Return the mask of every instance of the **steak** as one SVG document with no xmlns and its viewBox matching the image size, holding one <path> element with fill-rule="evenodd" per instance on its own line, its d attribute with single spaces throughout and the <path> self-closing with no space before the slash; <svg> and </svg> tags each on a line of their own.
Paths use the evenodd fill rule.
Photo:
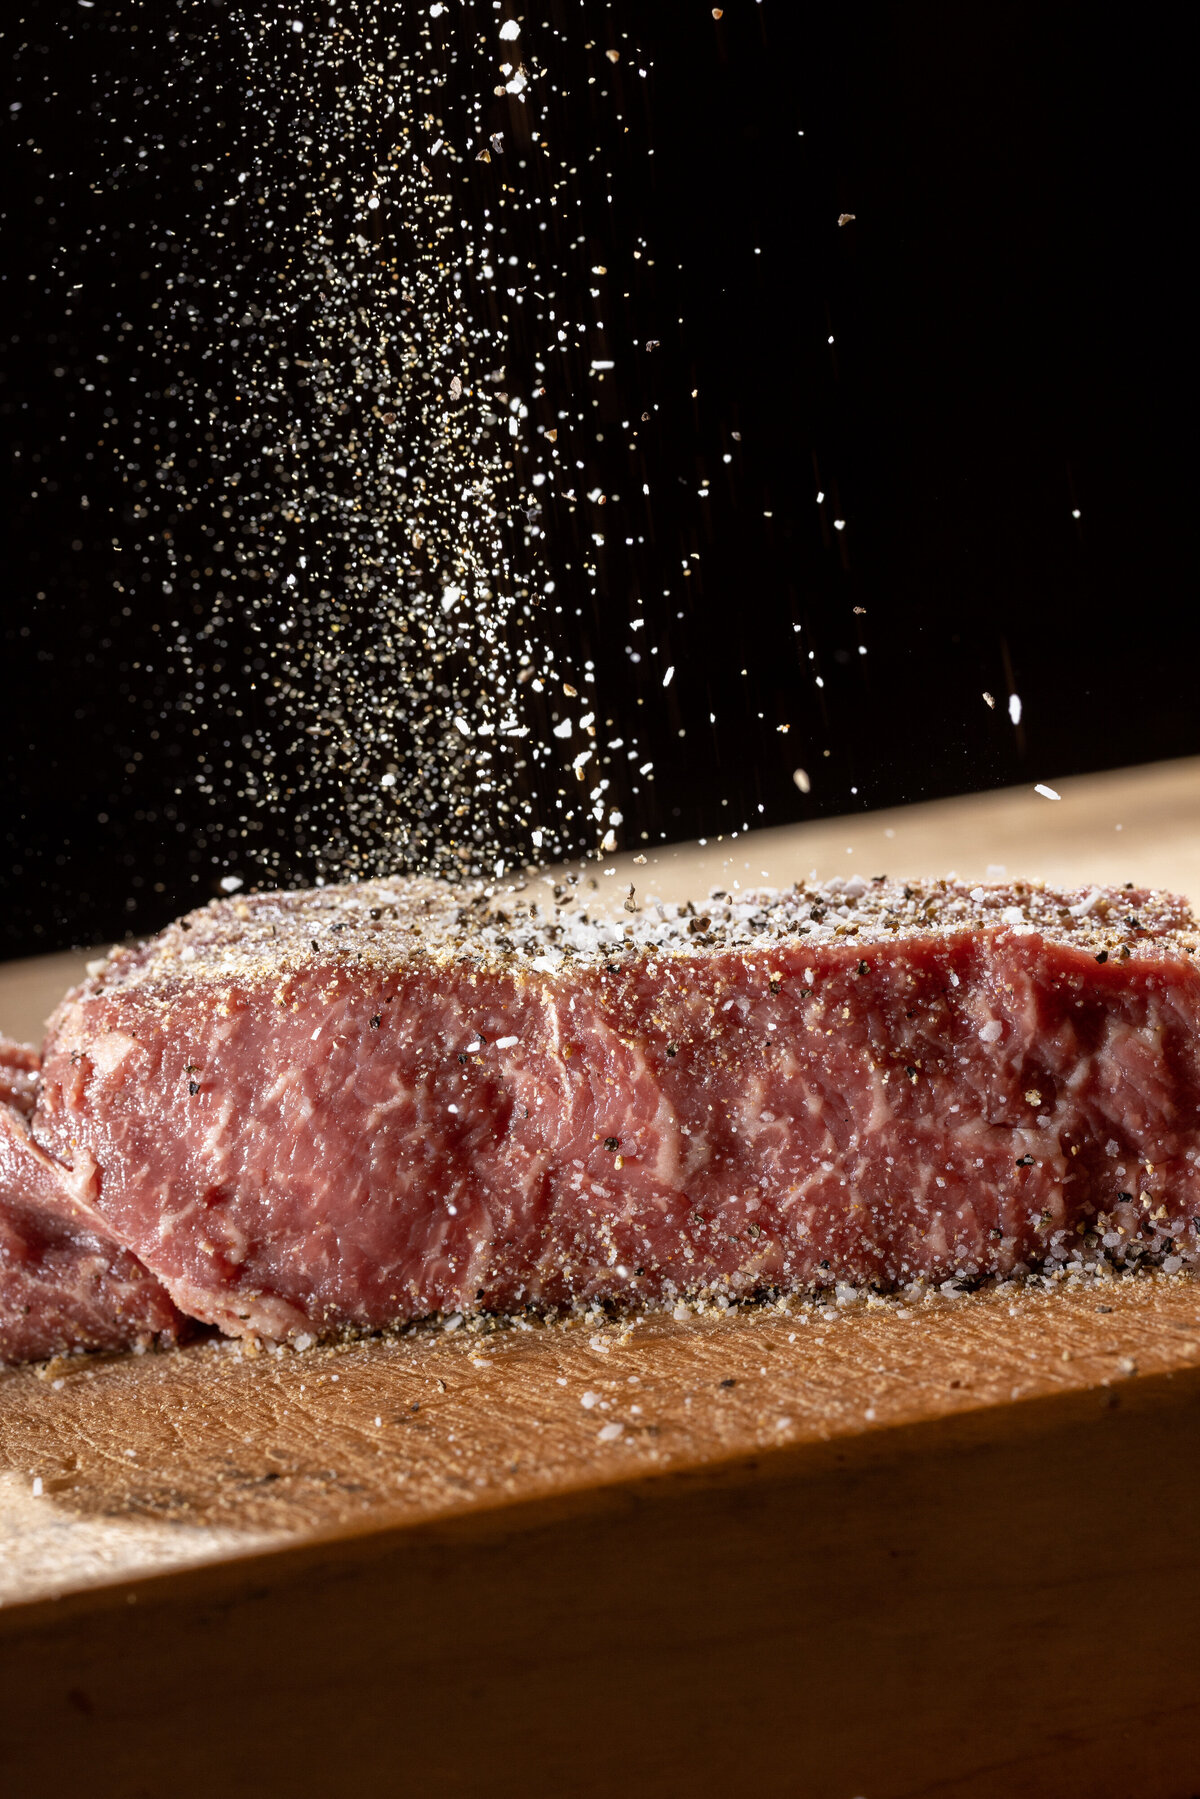
<svg viewBox="0 0 1200 1799">
<path fill-rule="evenodd" d="M 1200 1138 L 1198 930 L 1184 901 L 1147 891 L 844 881 L 761 894 L 713 894 L 702 907 L 647 904 L 612 921 L 593 916 L 565 889 L 496 894 L 400 880 L 218 901 L 137 948 L 121 948 L 59 1008 L 49 1030 L 31 1133 L 43 1154 L 70 1172 L 70 1193 L 96 1231 L 132 1252 L 184 1312 L 233 1332 L 285 1337 L 392 1325 L 426 1315 L 737 1297 L 757 1291 L 982 1277 L 1154 1253 L 1172 1267 L 1196 1259 Z"/>
<path fill-rule="evenodd" d="M 38 1059 L 35 1051 L 0 1039 L 0 1360 L 23 1361 L 49 1356 L 72 1348 L 117 1349 L 158 1338 L 174 1342 L 183 1323 L 164 1288 L 128 1253 L 89 1220 L 81 1221 L 72 1197 L 69 1174 L 33 1142 L 28 1123 L 34 1107 Z"/>
</svg>

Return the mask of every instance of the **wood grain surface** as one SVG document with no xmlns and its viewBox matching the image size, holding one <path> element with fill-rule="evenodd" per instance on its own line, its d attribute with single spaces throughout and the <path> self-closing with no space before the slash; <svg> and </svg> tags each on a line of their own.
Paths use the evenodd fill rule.
<svg viewBox="0 0 1200 1799">
<path fill-rule="evenodd" d="M 638 1319 L 437 1330 L 296 1354 L 202 1342 L 168 1355 L 76 1358 L 0 1374 L 0 1782 L 15 1792 L 70 1772 L 112 1793 L 173 1792 L 393 1791 L 435 1782 L 448 1793 L 485 1793 L 521 1774 L 568 1792 L 724 1793 L 738 1783 L 820 1799 L 915 1799 L 915 1795 L 1194 1795 L 1200 1792 L 1200 1289 L 1186 1276 L 1144 1275 L 845 1305 L 799 1303 Z M 1059 803 L 1020 790 L 610 862 L 609 884 L 675 896 L 817 872 L 1031 874 L 1069 882 L 1128 879 L 1200 893 L 1200 762 L 1059 782 Z M 62 956 L 0 969 L 0 1029 L 31 1038 L 73 969 Z"/>
</svg>

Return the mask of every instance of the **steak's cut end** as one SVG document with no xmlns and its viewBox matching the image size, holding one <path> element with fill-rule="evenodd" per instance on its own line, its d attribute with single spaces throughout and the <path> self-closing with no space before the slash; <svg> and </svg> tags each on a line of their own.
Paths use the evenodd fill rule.
<svg viewBox="0 0 1200 1799">
<path fill-rule="evenodd" d="M 541 886 L 499 896 L 401 880 L 217 902 L 134 951 L 122 950 L 65 1002 L 51 1027 L 33 1133 L 46 1152 L 77 1168 L 77 1190 L 95 1226 L 132 1250 L 185 1310 L 229 1330 L 280 1335 L 387 1326 L 429 1314 L 614 1302 L 626 1305 L 847 1283 L 883 1286 L 1154 1255 L 1193 1261 L 1200 1213 L 1200 939 L 1185 901 L 1145 891 L 853 880 L 596 917 L 562 889 L 550 905 Z"/>
<path fill-rule="evenodd" d="M 33 1109 L 37 1053 L 0 1039 L 0 1362 L 30 1362 L 73 1350 L 112 1350 L 178 1340 L 187 1324 L 162 1286 L 132 1254 L 90 1223 L 72 1196 L 68 1174 L 32 1142 L 27 1119 Z"/>
</svg>

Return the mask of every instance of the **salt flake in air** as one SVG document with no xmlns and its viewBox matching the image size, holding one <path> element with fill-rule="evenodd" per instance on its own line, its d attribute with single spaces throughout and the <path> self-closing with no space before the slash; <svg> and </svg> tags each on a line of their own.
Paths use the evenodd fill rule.
<svg viewBox="0 0 1200 1799">
<path fill-rule="evenodd" d="M 1020 724 L 1022 716 L 1022 703 L 1020 697 L 1014 693 L 1009 696 L 1008 709 L 1011 722 L 1015 726 Z"/>
<path fill-rule="evenodd" d="M 1038 783 L 1035 786 L 1034 791 L 1041 796 L 1049 800 L 1056 801 L 1061 800 L 1061 794 L 1046 784 Z"/>
<path fill-rule="evenodd" d="M 501 24 L 499 34 L 501 39 L 507 41 L 513 41 L 517 39 L 520 33 L 520 25 L 515 19 L 508 19 Z"/>
</svg>

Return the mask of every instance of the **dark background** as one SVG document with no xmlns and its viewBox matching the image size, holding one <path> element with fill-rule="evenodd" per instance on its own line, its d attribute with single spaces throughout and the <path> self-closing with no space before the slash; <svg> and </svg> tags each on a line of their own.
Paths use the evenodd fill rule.
<svg viewBox="0 0 1200 1799">
<path fill-rule="evenodd" d="M 1192 435 L 1185 423 L 1187 240 L 1184 8 L 1140 19 L 1085 5 L 809 4 L 807 0 L 729 0 L 721 20 L 683 0 L 546 1 L 527 14 L 523 50 L 545 17 L 570 29 L 570 57 L 544 37 L 540 60 L 559 70 L 572 98 L 537 100 L 556 144 L 579 140 L 580 206 L 542 260 L 609 267 L 605 335 L 549 375 L 549 410 L 592 355 L 614 356 L 581 484 L 616 491 L 644 546 L 605 549 L 594 598 L 578 567 L 590 520 L 548 504 L 548 560 L 564 564 L 564 647 L 596 658 L 607 716 L 636 718 L 658 772 L 626 801 L 625 843 L 690 837 L 1198 752 Z M 162 92 L 163 8 L 36 6 L 1 45 L 19 111 L 7 112 L 3 366 L 0 405 L 9 445 L 0 645 L 0 956 L 148 930 L 209 893 L 229 867 L 261 879 L 267 865 L 231 859 L 208 807 L 187 785 L 193 751 L 165 675 L 144 670 L 164 602 L 127 560 L 137 533 L 119 462 L 99 447 L 116 425 L 96 362 L 128 384 L 168 378 L 152 359 L 157 267 L 145 250 L 151 227 L 185 226 L 230 70 L 199 70 L 193 87 Z M 151 174 L 104 186 L 111 158 L 158 134 Z M 113 343 L 118 312 L 150 346 L 144 368 Z M 304 854 L 276 821 L 284 873 L 304 877 Z M 530 116 L 499 100 L 495 119 L 518 140 Z M 511 366 L 521 372 L 533 352 L 514 335 Z M 653 413 L 634 441 L 614 424 Z M 583 156 L 602 144 L 606 186 Z M 1019 729 L 1006 712 L 1011 690 L 1024 704 Z"/>
</svg>

